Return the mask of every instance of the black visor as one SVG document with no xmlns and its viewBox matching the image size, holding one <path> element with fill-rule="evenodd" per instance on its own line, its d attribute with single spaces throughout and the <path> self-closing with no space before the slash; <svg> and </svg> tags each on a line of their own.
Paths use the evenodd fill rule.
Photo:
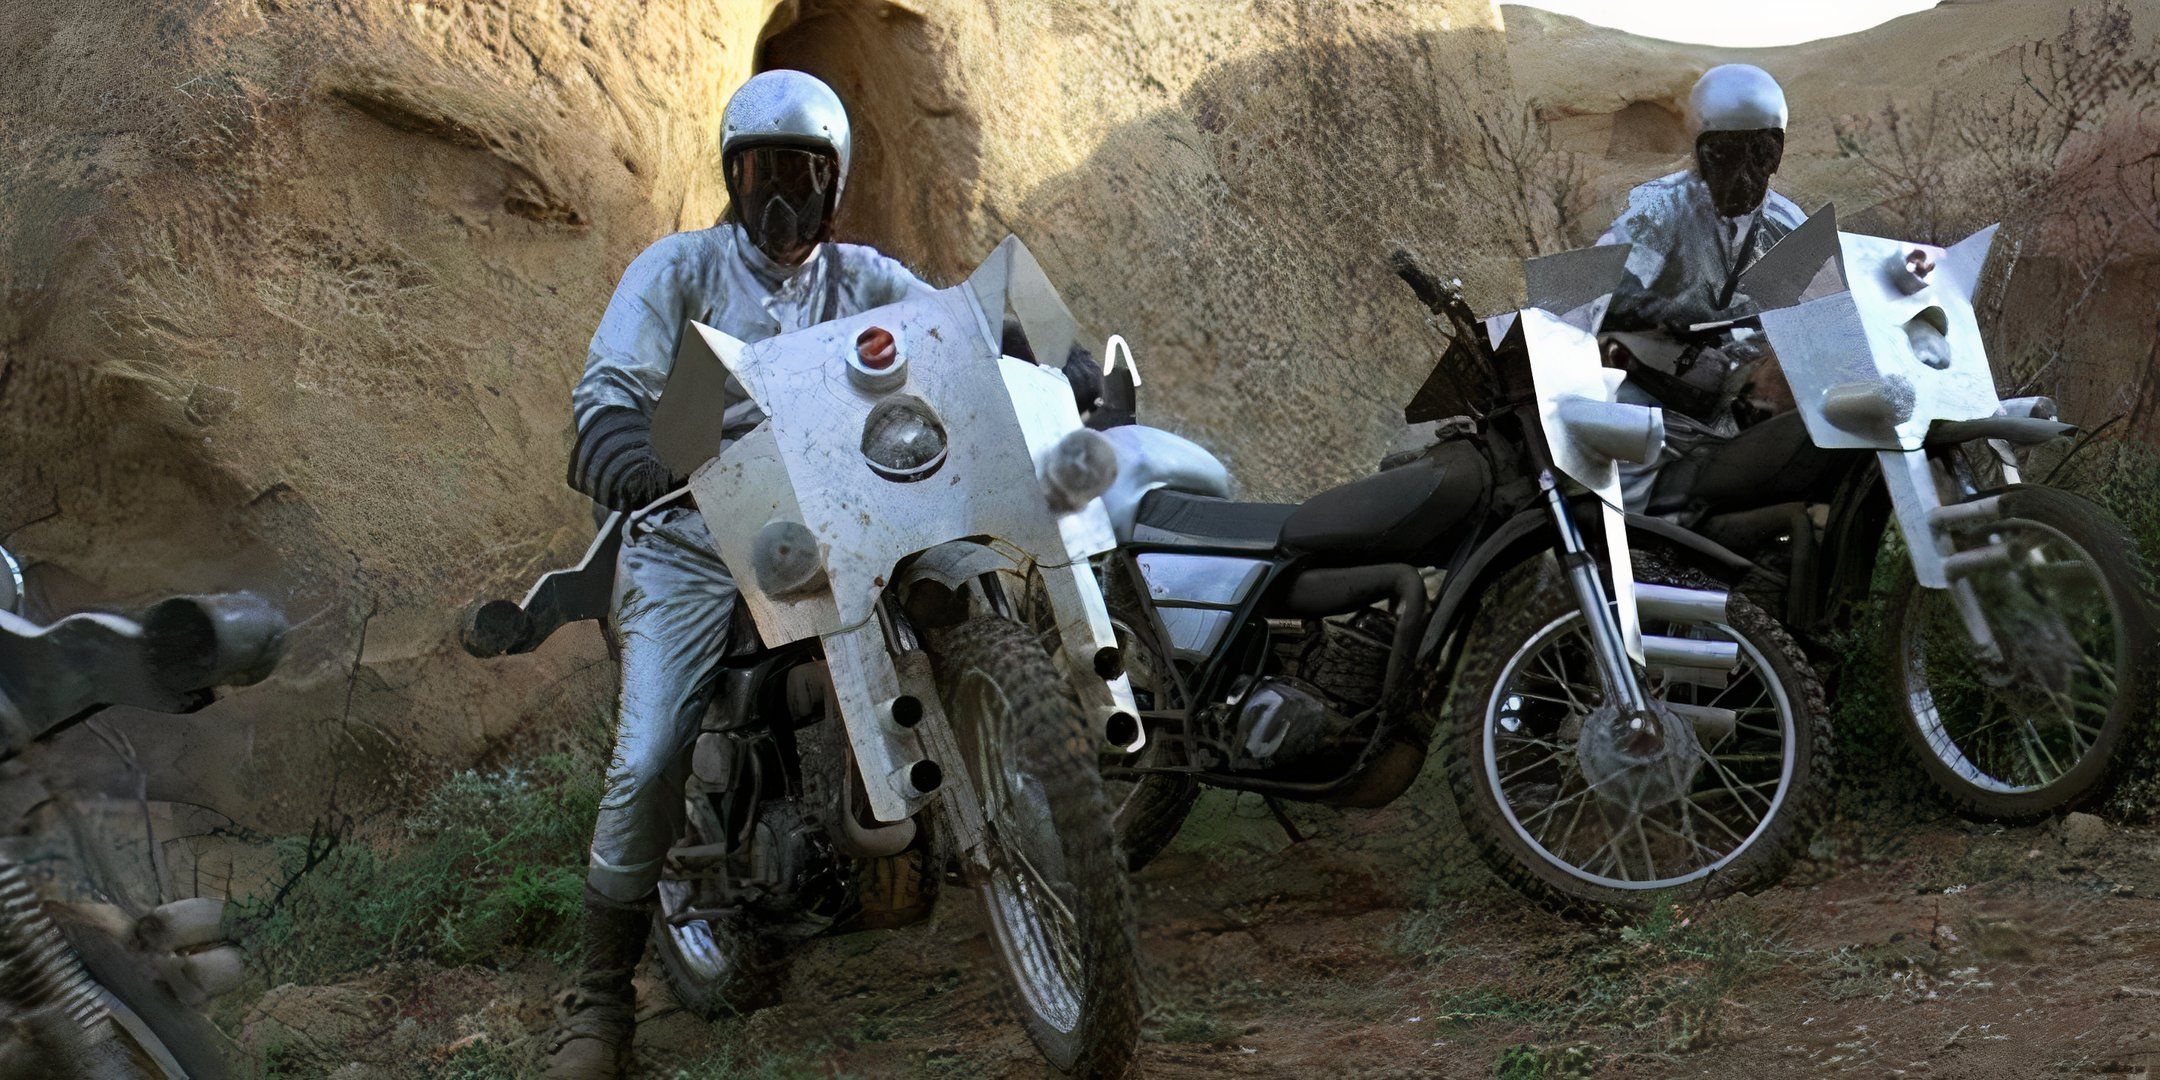
<svg viewBox="0 0 2160 1080">
<path fill-rule="evenodd" d="M 1736 217 L 1752 212 L 1762 204 L 1769 189 L 1769 180 L 1781 163 L 1785 132 L 1774 128 L 1748 130 L 1703 132 L 1697 139 L 1696 154 L 1698 169 L 1708 188 L 1719 213 L 1727 217 Z"/>
<path fill-rule="evenodd" d="M 726 181 L 735 216 L 755 246 L 769 258 L 786 265 L 799 264 L 829 233 L 837 195 L 838 166 L 831 152 L 792 146 L 766 145 L 736 150 L 725 162 Z"/>
</svg>

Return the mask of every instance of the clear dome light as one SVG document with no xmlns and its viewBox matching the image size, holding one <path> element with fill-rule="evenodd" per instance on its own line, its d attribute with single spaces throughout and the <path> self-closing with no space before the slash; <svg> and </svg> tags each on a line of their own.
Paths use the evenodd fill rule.
<svg viewBox="0 0 2160 1080">
<path fill-rule="evenodd" d="M 905 398 L 894 398 L 882 402 L 873 409 L 864 426 L 861 452 L 874 471 L 895 482 L 913 482 L 929 477 L 943 464 L 947 451 L 946 434 L 934 412 L 921 402 Z"/>
</svg>

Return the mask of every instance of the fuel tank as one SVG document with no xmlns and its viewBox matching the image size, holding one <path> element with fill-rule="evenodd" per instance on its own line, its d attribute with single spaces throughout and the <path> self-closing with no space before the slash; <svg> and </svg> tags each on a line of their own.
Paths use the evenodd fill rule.
<svg viewBox="0 0 2160 1080">
<path fill-rule="evenodd" d="M 1221 498 L 1231 498 L 1234 485 L 1226 467 L 1209 451 L 1188 439 L 1165 430 L 1141 425 L 1124 425 L 1106 429 L 1101 433 L 1112 443 L 1118 458 L 1118 476 L 1101 498 L 1109 513 L 1118 543 L 1130 543 L 1141 500 L 1149 492 L 1160 488 Z"/>
</svg>

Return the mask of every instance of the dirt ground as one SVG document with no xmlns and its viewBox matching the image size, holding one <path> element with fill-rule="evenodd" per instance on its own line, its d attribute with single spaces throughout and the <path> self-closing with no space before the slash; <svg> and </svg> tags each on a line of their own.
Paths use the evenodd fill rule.
<svg viewBox="0 0 2160 1080">
<path fill-rule="evenodd" d="M 1884 791 L 1855 796 L 1794 876 L 1759 896 L 1684 904 L 1597 927 L 1550 916 L 1516 899 L 1476 864 L 1430 774 L 1400 805 L 1372 814 L 1293 809 L 1306 840 L 1293 844 L 1259 805 L 1210 794 L 1174 848 L 1137 878 L 1149 1011 L 1141 1063 L 1146 1076 L 1600 1077 L 1853 1075 L 1962 1077 L 2147 1076 L 2160 1063 L 2160 833 L 2085 816 L 2020 829 L 1971 824 Z M 907 929 L 817 941 L 798 957 L 782 1006 L 709 1025 L 678 1009 L 649 967 L 642 981 L 638 1075 L 686 1080 L 729 1077 L 1036 1077 L 1046 1072 L 1003 1003 L 991 947 L 971 894 L 951 888 L 930 921 Z M 245 1036 L 271 1076 L 525 1076 L 538 1057 L 560 968 L 532 961 L 510 971 L 400 969 L 342 986 L 276 989 L 249 1010 Z"/>
</svg>

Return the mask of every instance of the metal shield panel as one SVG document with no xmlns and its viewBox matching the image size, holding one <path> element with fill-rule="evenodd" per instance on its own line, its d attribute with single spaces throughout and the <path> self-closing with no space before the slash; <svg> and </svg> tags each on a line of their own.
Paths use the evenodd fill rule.
<svg viewBox="0 0 2160 1080">
<path fill-rule="evenodd" d="M 1941 248 L 1843 232 L 1838 242 L 1846 291 L 1763 313 L 1760 317 L 1815 444 L 1830 449 L 1910 450 L 1920 447 L 1930 426 L 1937 420 L 1963 420 L 1995 415 L 1999 402 L 1970 297 L 1979 258 L 1962 245 L 1955 258 Z M 1907 267 L 1916 255 L 1933 264 L 1933 272 L 1920 276 Z"/>
<path fill-rule="evenodd" d="M 713 456 L 721 445 L 727 402 L 755 395 L 738 381 L 732 368 L 744 347 L 741 341 L 711 327 L 693 322 L 683 335 L 663 394 L 653 410 L 651 437 L 655 453 L 678 477 L 690 474 Z"/>
<path fill-rule="evenodd" d="M 1613 402 L 1622 373 L 1602 366 L 1600 348 L 1593 333 L 1540 308 L 1527 308 L 1517 314 L 1528 350 L 1542 428 L 1554 466 L 1599 497 L 1608 550 L 1608 564 L 1625 646 L 1637 663 L 1642 661 L 1640 623 L 1633 596 L 1633 580 L 1617 462 L 1578 442 L 1559 418 L 1561 403 L 1570 397 Z"/>
<path fill-rule="evenodd" d="M 1524 263 L 1528 305 L 1558 316 L 1584 330 L 1594 331 L 1599 326 L 1612 294 L 1621 282 L 1631 245 L 1611 244 L 1582 248 L 1528 260 Z"/>
<path fill-rule="evenodd" d="M 1781 240 L 1742 273 L 1738 291 L 1754 302 L 1758 310 L 1771 310 L 1789 307 L 1846 290 L 1834 204 L 1827 204 Z"/>
</svg>

